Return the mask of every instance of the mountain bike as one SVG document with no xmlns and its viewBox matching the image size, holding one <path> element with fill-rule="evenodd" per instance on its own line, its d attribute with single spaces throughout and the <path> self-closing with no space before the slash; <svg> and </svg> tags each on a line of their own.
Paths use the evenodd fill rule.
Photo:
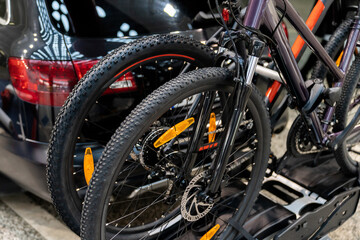
<svg viewBox="0 0 360 240">
<path fill-rule="evenodd" d="M 336 159 L 343 169 L 350 172 L 356 159 L 352 159 L 349 152 L 358 145 L 360 138 L 358 121 L 360 117 L 359 98 L 356 90 L 359 86 L 359 63 L 356 46 L 360 33 L 359 11 L 352 17 L 350 32 L 337 65 L 306 26 L 293 7 L 287 0 L 250 0 L 243 23 L 238 19 L 241 30 L 230 30 L 223 18 L 224 36 L 231 46 L 233 55 L 220 53 L 220 67 L 199 69 L 179 76 L 156 90 L 137 106 L 116 131 L 107 145 L 97 165 L 88 189 L 82 214 L 81 237 L 87 239 L 176 239 L 198 236 L 209 239 L 214 236 L 220 239 L 251 238 L 248 232 L 242 227 L 259 192 L 265 172 L 269 154 L 270 138 L 269 116 L 258 92 L 252 83 L 257 64 L 266 46 L 271 49 L 271 55 L 291 96 L 289 105 L 298 110 L 309 134 L 311 142 L 319 148 L 326 148 L 334 151 Z M 304 81 L 280 23 L 285 16 L 290 21 L 334 77 L 334 86 L 325 86 L 321 79 L 311 79 Z M 317 108 L 325 104 L 324 114 L 319 114 Z M 237 64 L 234 71 L 225 68 L 232 63 Z M 216 1 L 217 9 L 222 12 Z"/>
<path fill-rule="evenodd" d="M 92 172 L 86 171 L 90 164 L 96 164 L 106 144 L 120 123 L 137 104 L 156 88 L 165 82 L 184 72 L 197 68 L 213 66 L 215 54 L 209 46 L 217 43 L 222 27 L 204 44 L 200 43 L 187 37 L 174 34 L 165 34 L 152 36 L 131 42 L 115 50 L 96 64 L 82 79 L 76 86 L 61 110 L 53 130 L 48 153 L 48 163 L 47 167 L 48 183 L 54 205 L 65 223 L 75 232 L 79 234 L 81 209 L 87 186 Z M 84 62 L 81 67 L 91 69 L 93 62 Z M 91 160 L 84 164 L 90 155 Z M 232 27 L 236 29 L 236 24 Z"/>
<path fill-rule="evenodd" d="M 215 60 L 213 50 L 208 47 L 182 36 L 172 35 L 158 35 L 135 41 L 119 48 L 103 59 L 79 82 L 58 116 L 51 139 L 48 155 L 48 181 L 53 203 L 64 221 L 74 232 L 79 233 L 80 219 L 83 199 L 92 171 L 86 171 L 85 168 L 92 168 L 91 164 L 96 164 L 106 144 L 120 123 L 125 117 L 142 99 L 159 86 L 182 72 L 189 71 L 199 67 L 213 66 Z M 269 59 L 263 58 L 256 69 L 258 83 L 265 79 L 262 83 L 269 87 L 265 95 L 271 115 L 271 130 L 278 131 L 276 125 L 287 107 L 287 97 L 283 97 L 284 88 L 279 75 L 272 69 L 268 67 Z M 324 1 L 324 8 L 320 9 L 315 5 L 307 23 L 315 32 L 334 1 Z M 327 48 L 328 53 L 338 52 L 333 49 L 345 42 L 346 34 L 342 33 L 343 37 L 330 40 Z M 204 44 L 210 46 L 218 44 L 219 37 L 223 30 L 223 26 Z M 303 41 L 297 40 L 295 44 L 297 50 L 296 59 L 300 59 L 305 49 Z M 324 67 L 318 64 L 314 69 L 314 73 L 321 77 L 318 73 L 321 69 L 321 74 L 325 75 Z M 92 64 L 84 62 L 83 67 L 91 68 Z M 239 25 L 233 20 L 233 30 Z M 243 8 L 242 13 L 236 13 L 241 17 L 245 12 Z M 84 161 L 91 155 L 91 161 Z M 280 103 L 274 104 L 277 99 Z M 278 81 L 270 81 L 274 78 Z M 296 143 L 300 142 L 295 139 Z"/>
</svg>

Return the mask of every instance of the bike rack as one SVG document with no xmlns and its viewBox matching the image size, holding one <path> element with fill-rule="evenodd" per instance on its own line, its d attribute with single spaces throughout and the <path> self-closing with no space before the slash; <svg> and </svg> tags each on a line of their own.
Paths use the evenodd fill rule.
<svg viewBox="0 0 360 240">
<path fill-rule="evenodd" d="M 330 239 L 325 235 L 338 227 L 354 214 L 356 210 L 360 191 L 359 182 L 357 178 L 349 178 L 342 173 L 332 154 L 328 153 L 308 155 L 302 158 L 290 158 L 280 174 L 272 174 L 264 180 L 263 188 L 257 201 L 244 227 L 255 239 L 274 239 L 278 240 L 291 239 Z"/>
<path fill-rule="evenodd" d="M 312 239 L 331 240 L 326 234 L 340 226 L 355 213 L 358 203 L 360 190 L 359 179 L 355 177 L 351 178 L 344 175 L 340 169 L 331 153 L 317 153 L 307 155 L 301 158 L 287 157 L 285 167 L 281 170 L 279 174 L 271 173 L 265 178 L 261 192 L 243 227 L 244 230 L 255 239 L 295 240 Z M 192 233 L 186 235 L 183 239 L 191 240 L 200 239 L 206 232 L 207 227 L 196 229 L 196 226 L 192 226 Z M 231 213 L 223 211 L 218 218 L 214 220 L 214 224 L 228 221 L 231 217 Z M 247 239 L 238 237 L 235 239 Z"/>
</svg>

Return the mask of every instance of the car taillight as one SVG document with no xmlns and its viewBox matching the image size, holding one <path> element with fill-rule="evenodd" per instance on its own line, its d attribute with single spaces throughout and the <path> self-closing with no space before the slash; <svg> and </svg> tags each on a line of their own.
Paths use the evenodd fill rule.
<svg viewBox="0 0 360 240">
<path fill-rule="evenodd" d="M 30 103 L 53 106 L 62 106 L 67 97 L 77 81 L 73 66 L 71 61 L 50 61 L 25 59 L 10 57 L 8 63 L 9 71 L 12 83 L 19 98 Z"/>
<path fill-rule="evenodd" d="M 104 91 L 103 95 L 116 93 L 123 92 L 132 91 L 137 89 L 134 76 L 133 76 L 132 72 L 127 72 L 119 77 L 114 83 L 110 85 L 110 87 Z M 87 71 L 91 69 L 93 65 L 94 65 L 100 60 L 76 60 L 75 62 L 74 60 L 74 65 L 78 79 L 80 79 L 85 75 Z"/>
<path fill-rule="evenodd" d="M 26 59 L 17 58 L 13 57 L 9 57 L 8 64 L 11 81 L 19 98 L 29 103 L 52 106 L 62 106 L 72 89 L 80 78 L 81 79 L 90 68 L 100 60 L 76 60 L 72 62 L 70 61 L 50 61 Z M 103 94 L 108 94 L 137 90 L 133 73 L 129 72 L 118 78 Z"/>
</svg>

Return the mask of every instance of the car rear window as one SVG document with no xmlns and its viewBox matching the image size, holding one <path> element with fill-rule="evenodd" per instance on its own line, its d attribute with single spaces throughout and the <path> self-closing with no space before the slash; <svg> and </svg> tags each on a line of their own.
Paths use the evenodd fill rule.
<svg viewBox="0 0 360 240">
<path fill-rule="evenodd" d="M 6 1 L 4 0 L 0 0 L 0 18 L 3 18 L 4 20 L 6 13 Z"/>
<path fill-rule="evenodd" d="M 0 0 L 0 25 L 1 23 L 3 25 L 8 24 L 10 15 L 8 14 L 10 14 L 9 10 L 10 6 L 10 1 L 8 0 Z"/>
<path fill-rule="evenodd" d="M 201 7 L 207 9 L 206 0 L 195 1 L 185 0 L 89 0 L 85 1 L 63 0 L 46 0 L 49 15 L 55 28 L 61 32 L 68 35 L 82 37 L 114 37 L 137 36 L 155 33 L 160 33 L 176 31 L 182 31 L 192 29 L 191 21 Z"/>
</svg>

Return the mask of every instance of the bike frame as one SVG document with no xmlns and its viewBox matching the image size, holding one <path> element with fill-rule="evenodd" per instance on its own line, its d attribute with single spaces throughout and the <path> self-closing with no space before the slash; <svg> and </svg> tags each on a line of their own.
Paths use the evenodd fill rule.
<svg viewBox="0 0 360 240">
<path fill-rule="evenodd" d="M 225 136 L 221 141 L 217 158 L 210 168 L 212 174 L 213 180 L 205 190 L 215 196 L 221 184 L 222 178 L 225 171 L 229 155 L 235 140 L 235 135 L 240 124 L 246 104 L 251 92 L 251 85 L 258 61 L 262 55 L 265 44 L 253 31 L 249 31 L 249 29 L 259 30 L 260 26 L 264 24 L 268 33 L 271 33 L 273 43 L 268 46 L 272 49 L 272 54 L 284 78 L 284 84 L 288 88 L 296 107 L 300 110 L 307 126 L 314 132 L 315 143 L 322 146 L 327 145 L 333 147 L 331 144 L 336 139 L 340 142 L 339 136 L 345 139 L 350 132 L 360 118 L 360 109 L 349 126 L 344 131 L 328 135 L 326 132 L 334 113 L 334 107 L 327 107 L 323 126 L 315 110 L 309 113 L 302 108 L 309 102 L 311 102 L 310 93 L 306 86 L 294 55 L 284 31 L 279 25 L 280 20 L 277 11 L 280 11 L 290 22 L 295 28 L 310 48 L 315 54 L 329 69 L 336 80 L 335 86 L 342 86 L 347 71 L 351 62 L 351 58 L 356 46 L 360 33 L 360 19 L 356 18 L 354 27 L 351 31 L 346 44 L 341 62 L 339 68 L 335 63 L 290 3 L 286 0 L 250 0 L 246 12 L 243 24 L 248 29 L 247 33 L 250 43 L 249 55 L 247 61 L 246 75 L 245 79 L 234 79 L 235 83 L 235 87 L 232 94 L 234 104 L 230 110 L 231 114 L 231 118 L 225 127 L 226 131 Z M 196 154 L 192 153 L 191 159 L 187 159 L 186 166 L 193 165 Z M 203 125 L 200 120 L 196 125 L 195 129 L 200 129 Z M 195 144 L 199 138 L 193 138 Z M 209 112 L 203 119 L 208 119 Z M 258 146 L 260 152 L 263 146 Z M 360 130 L 359 126 L 356 130 Z"/>
<path fill-rule="evenodd" d="M 269 79 L 273 80 L 271 85 L 266 91 L 264 100 L 268 108 L 272 109 L 275 102 L 278 98 L 284 86 L 280 76 L 276 71 L 257 65 L 255 72 L 260 75 Z M 334 0 L 318 0 L 311 11 L 306 21 L 306 25 L 312 32 L 316 32 L 323 20 L 330 7 L 334 2 Z M 298 63 L 305 52 L 306 46 L 305 42 L 299 34 L 291 48 L 295 58 Z M 288 103 L 287 97 L 285 97 L 273 111 L 271 118 L 271 126 L 273 130 L 277 122 L 285 111 L 287 107 Z M 220 34 L 225 30 L 222 26 L 218 31 L 211 36 L 205 44 L 210 45 L 214 43 L 218 43 L 218 38 Z M 232 28 L 234 29 L 238 28 L 237 22 L 235 22 Z M 184 68 L 183 72 L 187 71 L 188 68 Z M 189 63 L 188 67 L 191 65 Z"/>
<path fill-rule="evenodd" d="M 277 10 L 286 15 L 285 16 L 300 34 L 315 54 L 329 69 L 336 79 L 335 87 L 341 87 L 344 80 L 345 74 L 349 68 L 351 62 L 351 58 L 356 46 L 360 33 L 359 29 L 360 25 L 360 20 L 356 18 L 353 29 L 352 29 L 345 47 L 343 56 L 339 68 L 337 66 L 304 22 L 290 3 L 286 0 L 250 0 L 244 21 L 244 25 L 251 28 L 258 29 L 263 22 L 269 32 L 275 31 L 273 35 L 273 39 L 277 45 L 273 50 L 276 54 L 275 58 L 285 79 L 291 94 L 294 97 L 298 107 L 302 107 L 308 102 L 310 94 L 306 87 L 293 53 L 286 38 L 282 28 L 275 29 L 279 20 Z M 314 111 L 309 116 L 305 116 L 309 127 L 313 130 L 318 144 L 322 144 L 329 140 L 335 135 L 329 136 L 326 132 L 334 113 L 334 107 L 329 107 L 326 111 L 324 119 L 325 124 L 321 125 L 320 120 Z"/>
<path fill-rule="evenodd" d="M 316 32 L 316 31 L 322 22 L 331 5 L 333 4 L 334 0 L 318 0 L 311 11 L 306 21 L 306 25 L 312 32 Z M 282 83 L 279 79 L 277 81 L 273 81 L 271 85 L 267 90 L 265 94 L 265 102 L 268 108 L 271 109 L 280 94 L 283 87 L 284 87 Z M 304 41 L 299 34 L 296 39 L 291 48 L 295 58 L 298 63 L 304 54 L 306 47 L 305 41 Z M 286 97 L 284 99 L 273 113 L 271 117 L 271 125 L 273 129 L 280 118 L 286 109 L 288 101 Z M 255 71 L 258 73 L 260 71 Z"/>
<path fill-rule="evenodd" d="M 284 86 L 279 75 L 276 72 L 258 65 L 255 71 L 258 74 L 270 79 L 274 80 L 271 85 L 267 90 L 265 94 L 265 99 L 266 106 L 271 110 L 280 93 Z M 311 11 L 306 21 L 306 25 L 312 32 L 316 32 L 323 20 L 326 14 L 334 2 L 334 0 L 318 0 Z M 305 42 L 299 34 L 296 39 L 291 48 L 295 58 L 298 63 L 303 55 L 307 46 L 306 46 Z M 287 107 L 287 98 L 284 98 L 273 112 L 271 116 L 271 125 L 273 129 L 277 122 L 281 117 Z M 212 40 L 222 32 L 223 28 L 222 28 L 210 38 Z"/>
<path fill-rule="evenodd" d="M 360 17 L 354 17 L 355 22 L 347 41 L 339 68 L 334 62 L 299 15 L 291 4 L 286 0 L 249 0 L 248 6 L 243 24 L 248 29 L 259 30 L 261 25 L 265 25 L 267 32 L 272 33 L 271 37 L 275 44 L 270 44 L 272 54 L 284 77 L 285 84 L 288 88 L 292 97 L 301 113 L 307 125 L 314 133 L 316 140 L 319 145 L 323 145 L 327 144 L 330 146 L 333 141 L 326 131 L 334 112 L 334 107 L 328 107 L 324 117 L 325 123 L 323 126 L 315 110 L 308 113 L 302 109 L 310 100 L 311 95 L 305 84 L 304 80 L 301 74 L 292 50 L 285 35 L 284 30 L 278 25 L 279 21 L 278 10 L 285 16 L 300 34 L 310 48 L 316 55 L 329 69 L 336 80 L 335 86 L 341 87 L 347 72 L 349 68 L 355 47 L 360 35 Z M 228 160 L 225 150 L 229 148 L 224 144 L 233 144 L 233 138 L 232 132 L 236 132 L 238 125 L 234 125 L 230 120 L 229 128 L 219 151 L 219 156 L 216 160 L 216 168 L 212 168 L 213 174 L 213 180 L 208 188 L 212 194 L 218 189 L 222 175 L 218 173 L 223 173 Z M 251 89 L 250 86 L 257 62 L 262 53 L 255 53 L 250 49 L 249 55 L 247 61 L 246 78 L 244 82 L 245 88 L 241 90 L 240 99 L 239 100 L 240 104 L 234 107 L 233 117 L 239 116 L 238 110 L 244 111 L 247 100 L 248 93 Z M 236 221 L 237 225 L 229 224 L 235 227 L 226 228 L 222 239 L 233 239 L 237 234 L 233 229 L 238 227 L 244 221 L 247 214 L 245 207 L 240 205 L 238 211 L 233 217 L 232 222 Z M 341 132 L 336 134 L 335 143 L 341 135 L 345 140 L 346 134 L 350 133 L 360 116 L 360 107 L 349 125 Z M 247 34 L 254 39 L 258 37 L 254 31 L 247 31 Z M 240 90 L 235 88 L 235 93 Z"/>
</svg>

